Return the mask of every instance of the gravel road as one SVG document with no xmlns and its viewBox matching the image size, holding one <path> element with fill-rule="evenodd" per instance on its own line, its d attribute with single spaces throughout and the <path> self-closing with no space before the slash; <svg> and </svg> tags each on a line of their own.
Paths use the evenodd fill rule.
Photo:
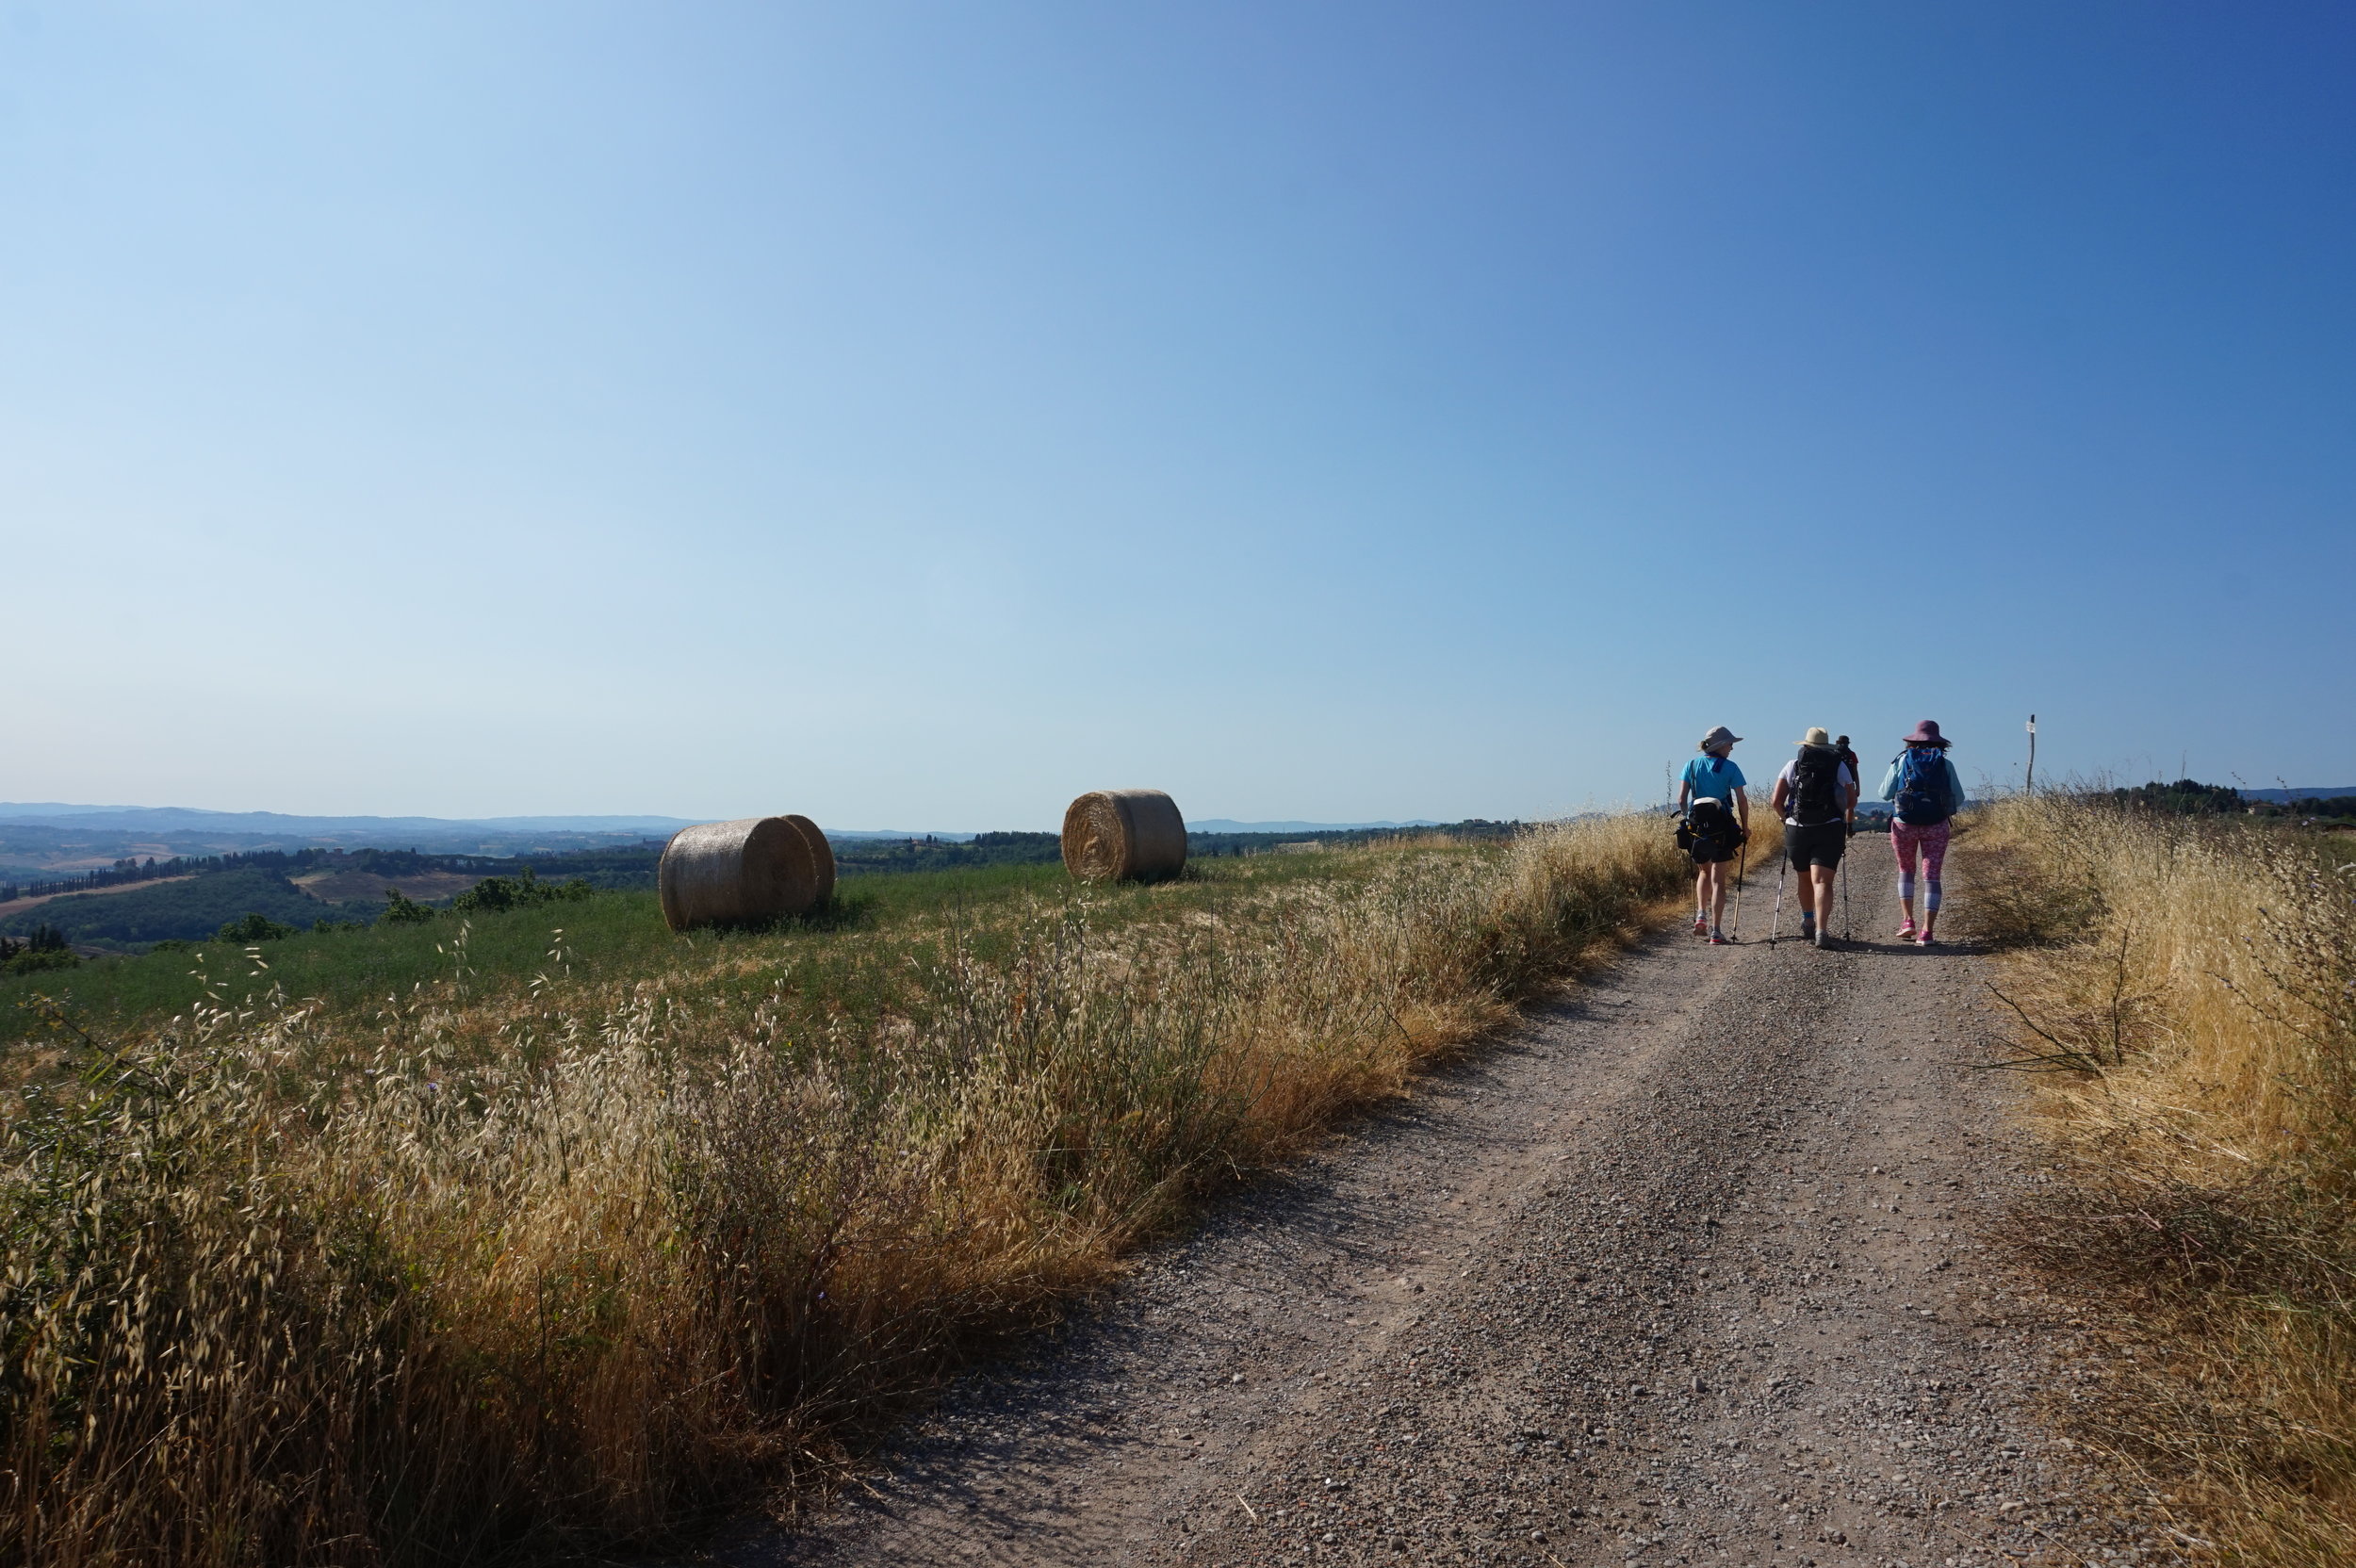
<svg viewBox="0 0 2356 1568">
<path fill-rule="evenodd" d="M 1486 1563 L 1950 1564 L 2171 1561 L 2175 1555 L 2051 1434 L 2038 1407 L 2095 1372 L 2059 1307 L 2000 1268 L 1980 1230 L 2036 1172 L 2031 1144 L 2004 1118 L 2013 1082 L 1983 1070 L 1999 1027 L 1984 1008 L 1981 956 L 1897 945 L 1886 849 L 1863 838 L 1854 888 L 1858 942 L 1832 951 L 1766 943 L 1768 889 L 1753 886 L 1742 946 L 1712 949 L 1681 934 L 1659 938 L 1297 1168 L 1222 1205 L 1192 1237 L 1143 1261 L 1123 1287 L 1022 1357 L 969 1376 L 883 1460 L 871 1486 L 803 1533 L 740 1538 L 712 1560 L 742 1568 L 777 1565 Z"/>
</svg>

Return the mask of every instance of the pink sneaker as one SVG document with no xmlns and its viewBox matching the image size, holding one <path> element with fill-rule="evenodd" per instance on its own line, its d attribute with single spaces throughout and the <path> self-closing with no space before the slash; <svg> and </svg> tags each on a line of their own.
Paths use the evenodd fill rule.
<svg viewBox="0 0 2356 1568">
<path fill-rule="evenodd" d="M 1926 928 L 1914 938 L 1917 946 L 1926 948 L 1934 945 L 1934 938 Z"/>
<path fill-rule="evenodd" d="M 1917 936 L 1918 932 L 1916 924 L 1911 920 L 1907 920 L 1901 925 L 1896 934 L 1898 939 L 1903 940 L 1914 939 Z"/>
</svg>

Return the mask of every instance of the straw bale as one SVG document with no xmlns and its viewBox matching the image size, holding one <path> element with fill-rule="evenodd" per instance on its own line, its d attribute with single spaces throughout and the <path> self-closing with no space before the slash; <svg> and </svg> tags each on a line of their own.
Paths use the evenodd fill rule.
<svg viewBox="0 0 2356 1568">
<path fill-rule="evenodd" d="M 810 850 L 816 881 L 814 906 L 822 907 L 830 902 L 836 885 L 837 868 L 830 843 L 822 830 L 810 818 L 797 814 L 788 814 L 784 819 L 801 833 Z"/>
<path fill-rule="evenodd" d="M 1062 855 L 1069 873 L 1080 880 L 1153 880 L 1178 874 L 1186 859 L 1186 831 L 1183 817 L 1170 795 L 1160 791 L 1133 789 L 1087 792 L 1072 801 L 1066 813 L 1061 839 Z"/>
<path fill-rule="evenodd" d="M 821 875 L 808 835 L 789 817 L 766 817 L 695 825 L 679 831 L 666 845 L 658 869 L 660 901 L 666 923 L 675 931 L 708 925 L 742 925 L 807 911 L 818 905 Z M 831 883 L 831 852 L 826 858 L 826 882 Z"/>
</svg>

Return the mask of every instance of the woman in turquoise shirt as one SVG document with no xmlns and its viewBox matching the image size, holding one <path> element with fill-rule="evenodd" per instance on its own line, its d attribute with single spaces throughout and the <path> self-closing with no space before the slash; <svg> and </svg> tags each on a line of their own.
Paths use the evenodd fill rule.
<svg viewBox="0 0 2356 1568">
<path fill-rule="evenodd" d="M 1730 748 L 1742 739 L 1726 727 L 1718 726 L 1699 743 L 1699 755 L 1688 762 L 1680 777 L 1677 809 L 1696 828 L 1691 854 L 1697 867 L 1695 887 L 1697 912 L 1693 930 L 1695 935 L 1707 935 L 1713 945 L 1725 944 L 1722 926 L 1726 890 L 1726 863 L 1734 860 L 1748 831 L 1746 782 L 1739 767 L 1730 760 Z M 1732 831 L 1708 832 L 1695 816 L 1729 824 Z M 1693 802 L 1710 800 L 1716 805 L 1694 813 Z"/>
</svg>

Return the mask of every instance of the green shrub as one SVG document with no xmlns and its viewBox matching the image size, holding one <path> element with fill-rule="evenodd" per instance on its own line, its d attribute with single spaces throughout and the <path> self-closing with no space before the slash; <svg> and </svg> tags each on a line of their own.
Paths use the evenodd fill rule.
<svg viewBox="0 0 2356 1568">
<path fill-rule="evenodd" d="M 546 905 L 559 901 L 576 901 L 592 896 L 593 889 L 584 878 L 576 877 L 561 885 L 552 886 L 539 882 L 532 868 L 526 866 L 518 877 L 488 877 L 454 898 L 450 906 L 453 911 L 468 913 L 488 913 Z"/>
<path fill-rule="evenodd" d="M 237 943 L 252 943 L 279 939 L 295 935 L 296 927 L 272 921 L 260 912 L 250 912 L 240 920 L 224 923 L 217 932 L 217 939 L 222 941 Z"/>
<path fill-rule="evenodd" d="M 24 940 L 14 941 L 0 938 L 0 975 L 12 975 L 70 969 L 77 966 L 82 960 L 69 946 L 62 932 L 43 923 L 35 927 Z"/>
<path fill-rule="evenodd" d="M 426 923 L 435 919 L 436 910 L 412 901 L 397 888 L 386 888 L 387 907 L 376 918 L 379 924 L 393 925 Z"/>
</svg>

